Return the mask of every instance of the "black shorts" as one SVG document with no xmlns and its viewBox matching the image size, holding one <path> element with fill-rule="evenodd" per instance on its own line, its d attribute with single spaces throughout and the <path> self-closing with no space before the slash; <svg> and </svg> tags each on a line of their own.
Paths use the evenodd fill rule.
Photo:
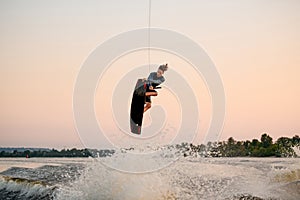
<svg viewBox="0 0 300 200">
<path fill-rule="evenodd" d="M 151 96 L 145 96 L 145 102 L 147 102 L 151 103 Z"/>
</svg>

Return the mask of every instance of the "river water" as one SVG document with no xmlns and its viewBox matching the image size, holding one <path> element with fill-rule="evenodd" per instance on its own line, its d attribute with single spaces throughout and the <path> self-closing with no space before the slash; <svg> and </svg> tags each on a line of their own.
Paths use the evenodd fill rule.
<svg viewBox="0 0 300 200">
<path fill-rule="evenodd" d="M 145 200 L 160 199 L 189 199 L 187 200 L 200 199 L 275 199 L 300 200 L 300 158 L 218 158 L 180 157 L 170 164 L 160 169 L 147 172 L 135 173 L 110 168 L 103 160 L 108 159 L 117 162 L 118 157 L 113 156 L 109 158 L 28 158 L 0 158 L 0 199 L 79 199 Z M 142 165 L 141 161 L 137 161 L 127 160 L 132 165 Z M 127 157 L 125 153 L 123 159 Z"/>
</svg>

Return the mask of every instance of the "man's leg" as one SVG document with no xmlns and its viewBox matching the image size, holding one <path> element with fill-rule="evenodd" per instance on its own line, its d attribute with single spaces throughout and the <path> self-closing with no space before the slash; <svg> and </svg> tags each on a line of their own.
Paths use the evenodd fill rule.
<svg viewBox="0 0 300 200">
<path fill-rule="evenodd" d="M 151 102 L 146 102 L 146 104 L 144 108 L 144 112 L 145 112 L 149 109 L 151 108 Z"/>
<path fill-rule="evenodd" d="M 146 92 L 145 94 L 146 98 L 148 96 L 157 96 L 159 94 L 155 91 L 150 91 L 152 92 Z"/>
<path fill-rule="evenodd" d="M 157 96 L 159 94 L 154 90 L 155 91 L 150 91 L 145 93 L 146 99 L 146 104 L 144 108 L 144 112 L 145 112 L 149 109 L 151 108 L 151 98 L 149 97 L 153 96 Z"/>
</svg>

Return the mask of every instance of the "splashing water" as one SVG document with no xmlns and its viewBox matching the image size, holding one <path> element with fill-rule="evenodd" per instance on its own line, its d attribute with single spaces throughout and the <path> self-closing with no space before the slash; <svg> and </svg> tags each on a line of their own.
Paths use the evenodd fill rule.
<svg viewBox="0 0 300 200">
<path fill-rule="evenodd" d="M 120 160 L 128 158 L 128 165 L 141 165 L 148 164 L 152 162 L 164 162 L 166 158 L 161 156 L 160 161 L 157 157 L 150 162 L 145 160 L 130 160 L 130 154 L 119 152 L 108 158 L 100 158 L 90 162 L 85 171 L 78 180 L 74 181 L 70 186 L 60 188 L 56 199 L 121 199 L 128 200 L 177 199 L 273 199 L 299 199 L 300 195 L 300 183 L 297 175 L 292 179 L 285 181 L 277 176 L 284 177 L 286 173 L 291 173 L 292 170 L 300 169 L 300 164 L 299 159 L 267 158 L 199 158 L 191 157 L 187 158 L 181 157 L 166 167 L 155 171 L 140 173 L 130 173 L 121 171 L 107 167 L 105 163 L 112 162 L 118 163 Z M 125 163 L 121 160 L 120 164 Z"/>
<path fill-rule="evenodd" d="M 21 167 L 22 160 L 15 159 L 9 162 L 18 163 L 18 167 L 12 167 L 0 173 L 0 199 L 50 199 L 59 200 L 68 199 L 75 200 L 80 199 L 147 200 L 186 199 L 190 200 L 203 199 L 207 200 L 242 199 L 258 200 L 263 199 L 270 199 L 298 200 L 300 196 L 300 158 L 205 158 L 192 156 L 188 157 L 179 156 L 166 147 L 153 157 L 147 157 L 148 160 L 134 160 L 132 154 L 152 152 L 157 150 L 153 149 L 149 150 L 145 149 L 118 151 L 110 157 L 92 158 L 47 159 L 38 158 L 28 160 Z M 133 169 L 144 169 L 147 165 L 154 166 L 161 166 L 155 170 L 133 173 Z M 45 165 L 35 168 L 25 168 L 31 165 L 30 161 L 35 162 L 43 161 Z M 112 163 L 120 168 L 110 168 Z M 131 169 L 130 173 L 119 169 Z"/>
</svg>

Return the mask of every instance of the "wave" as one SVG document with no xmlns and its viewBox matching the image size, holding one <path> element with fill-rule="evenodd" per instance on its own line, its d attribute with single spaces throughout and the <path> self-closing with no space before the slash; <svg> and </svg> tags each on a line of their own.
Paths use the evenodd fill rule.
<svg viewBox="0 0 300 200">
<path fill-rule="evenodd" d="M 17 178 L 5 176 L 0 176 L 0 199 L 25 199 L 36 200 L 40 199 L 47 200 L 54 199 L 55 195 L 55 191 L 57 190 L 57 186 L 54 186 L 44 182 L 37 180 L 33 180 L 21 178 Z"/>
<path fill-rule="evenodd" d="M 0 199 L 7 199 L 5 200 L 14 199 L 26 199 L 35 200 L 42 199 L 46 200 L 51 199 L 55 199 L 56 194 L 59 187 L 70 184 L 76 179 L 80 176 L 81 171 L 83 170 L 84 166 L 80 164 L 76 164 L 72 164 L 52 165 L 46 165 L 36 168 L 11 167 L 7 170 L 0 173 Z"/>
</svg>

